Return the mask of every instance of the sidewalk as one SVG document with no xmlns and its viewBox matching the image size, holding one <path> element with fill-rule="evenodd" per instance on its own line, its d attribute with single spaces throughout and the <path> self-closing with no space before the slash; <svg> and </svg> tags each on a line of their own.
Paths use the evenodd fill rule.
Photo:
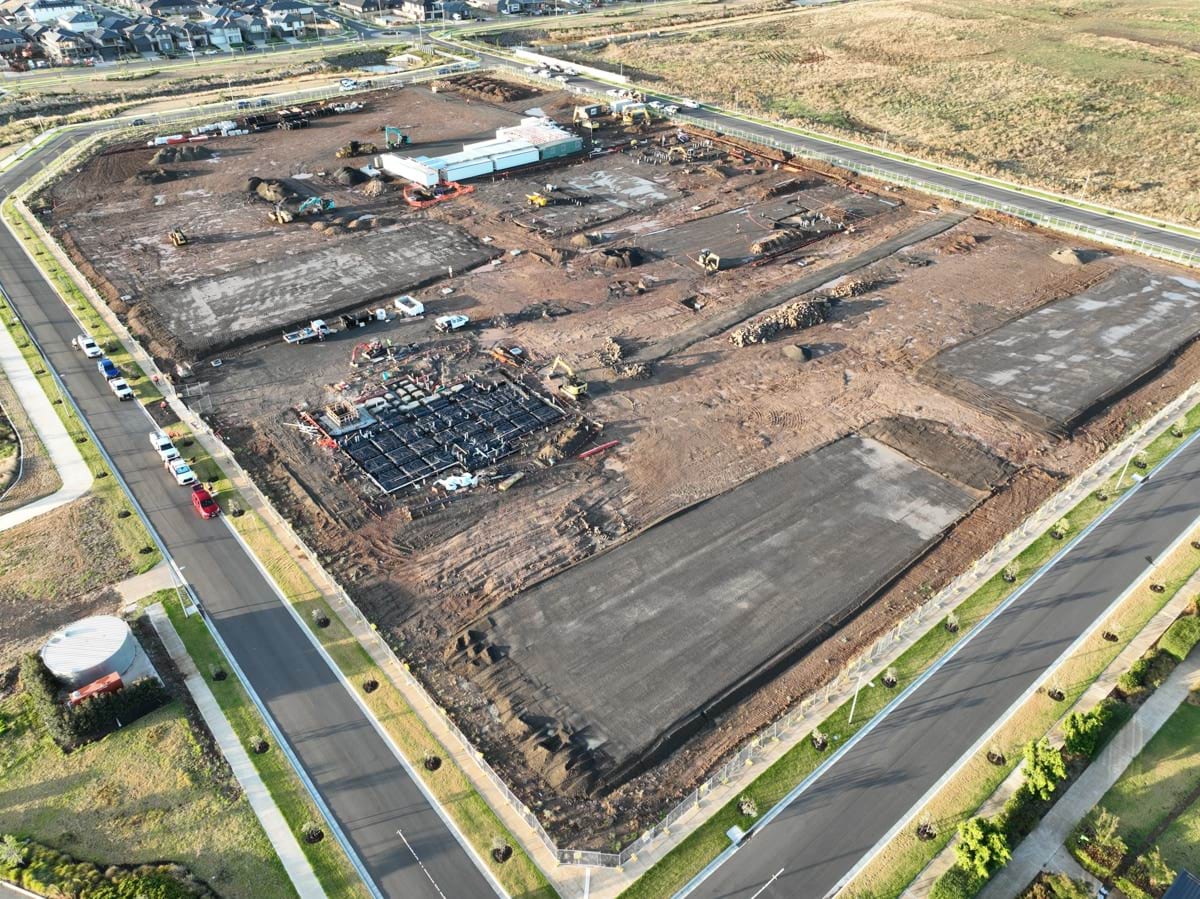
<svg viewBox="0 0 1200 899">
<path fill-rule="evenodd" d="M 1010 899 L 1020 893 L 1058 852 L 1077 824 L 1099 801 L 1193 689 L 1200 686 L 1200 652 L 1195 652 L 1176 668 L 1167 680 L 1141 707 L 1052 808 L 1037 827 L 1017 848 L 1010 862 L 993 877 L 981 893 L 979 899 Z"/>
<path fill-rule="evenodd" d="M 0 365 L 18 397 L 58 473 L 63 485 L 54 493 L 0 516 L 0 532 L 31 520 L 83 496 L 93 484 L 93 475 L 7 328 L 0 326 Z"/>
<path fill-rule="evenodd" d="M 248 755 L 204 680 L 198 673 L 192 660 L 169 619 L 162 604 L 158 603 L 148 608 L 147 615 L 176 666 L 185 677 L 185 683 L 201 714 L 232 769 L 265 833 L 301 899 L 325 899 L 326 895 L 299 844 Z"/>
<path fill-rule="evenodd" d="M 113 588 L 121 598 L 122 602 L 122 612 L 133 610 L 139 601 L 160 590 L 173 588 L 177 584 L 170 566 L 165 560 L 149 570 L 114 584 Z"/>
<path fill-rule="evenodd" d="M 1146 625 L 1106 668 L 1063 716 L 1048 735 L 1052 743 L 1059 744 L 1063 741 L 1062 721 L 1071 711 L 1092 709 L 1112 691 L 1121 675 L 1158 640 L 1162 634 L 1194 600 L 1200 590 L 1200 572 L 1196 572 L 1175 595 Z M 957 842 L 957 835 L 946 846 L 926 867 L 901 895 L 901 899 L 919 899 L 928 895 L 937 879 L 955 864 L 954 847 Z M 999 812 L 1008 800 L 1024 783 L 1023 763 L 1017 766 L 975 813 L 980 816 L 991 816 Z"/>
</svg>

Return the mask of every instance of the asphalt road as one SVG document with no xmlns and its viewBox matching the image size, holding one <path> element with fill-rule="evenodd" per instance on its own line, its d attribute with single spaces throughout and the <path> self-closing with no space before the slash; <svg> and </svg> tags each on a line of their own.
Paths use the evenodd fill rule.
<svg viewBox="0 0 1200 899">
<path fill-rule="evenodd" d="M 384 896 L 408 899 L 468 899 L 496 896 L 496 890 L 407 773 L 387 742 L 377 732 L 222 521 L 203 521 L 192 511 L 187 489 L 174 485 L 148 444 L 151 420 L 138 404 L 117 402 L 94 365 L 69 347 L 79 326 L 7 229 L 0 228 L 0 279 L 18 313 L 35 336 L 193 588 L 200 601 Z M 0 187 L 6 194 L 44 160 L 84 135 L 76 131 L 50 140 L 49 145 L 0 178 Z"/>
<path fill-rule="evenodd" d="M 872 166 L 896 175 L 923 180 L 947 189 L 980 196 L 1002 203 L 1016 206 L 1049 216 L 1055 216 L 1079 225 L 1112 232 L 1189 253 L 1200 253 L 1200 239 L 1146 225 L 1136 224 L 1106 215 L 1085 210 L 1050 199 L 1039 199 L 1002 186 L 992 186 L 949 173 L 933 171 L 913 164 L 876 155 L 868 151 L 849 148 L 817 138 L 802 136 L 775 126 L 751 122 L 707 108 L 680 110 L 691 118 L 698 119 L 717 131 L 739 130 L 763 139 L 793 144 L 814 152 L 829 154 L 844 160 L 850 166 Z M 565 86 L 602 94 L 613 86 L 585 76 L 575 76 Z M 473 49 L 484 65 L 514 65 L 511 59 Z M 666 104 L 675 103 L 675 99 L 658 95 L 648 89 L 647 100 L 660 100 Z M 459 45 L 434 39 L 452 50 Z"/>
<path fill-rule="evenodd" d="M 824 896 L 982 735 L 1005 709 L 1042 676 L 1047 667 L 1147 568 L 1149 558 L 1157 557 L 1200 516 L 1200 450 L 1192 444 L 1143 485 L 1002 613 L 783 811 L 748 840 L 689 894 L 696 897 L 759 897 L 763 899 Z"/>
</svg>

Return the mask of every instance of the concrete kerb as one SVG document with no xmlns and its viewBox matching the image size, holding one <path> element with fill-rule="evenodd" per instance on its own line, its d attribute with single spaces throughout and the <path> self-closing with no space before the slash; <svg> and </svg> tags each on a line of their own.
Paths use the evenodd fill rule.
<svg viewBox="0 0 1200 899">
<path fill-rule="evenodd" d="M 147 609 L 147 615 L 172 659 L 176 662 L 197 708 L 228 762 L 264 832 L 280 860 L 300 899 L 324 899 L 325 894 L 308 860 L 249 756 L 213 694 L 197 670 L 161 603 L 155 603 Z"/>
<path fill-rule="evenodd" d="M 183 577 L 162 539 L 80 408 L 56 370 L 47 362 L 47 369 L 51 374 L 60 393 L 69 404 L 122 490 L 164 559 L 171 565 L 175 576 L 193 606 L 201 611 L 202 619 L 264 721 L 277 745 L 282 749 L 290 764 L 368 889 L 376 899 L 384 899 L 356 852 L 286 739 L 203 609 L 193 590 Z M 26 328 L 31 341 L 45 359 L 45 352 L 32 333 Z M 20 321 L 19 315 L 14 308 L 13 315 Z M 143 408 L 143 413 L 152 421 Z"/>
</svg>

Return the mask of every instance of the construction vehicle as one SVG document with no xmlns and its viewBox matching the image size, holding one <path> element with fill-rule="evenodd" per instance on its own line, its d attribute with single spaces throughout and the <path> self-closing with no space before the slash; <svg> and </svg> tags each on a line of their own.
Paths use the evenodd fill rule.
<svg viewBox="0 0 1200 899">
<path fill-rule="evenodd" d="M 544 208 L 552 204 L 551 198 L 539 192 L 526 195 L 527 204 L 532 207 Z"/>
<path fill-rule="evenodd" d="M 364 358 L 366 362 L 374 362 L 388 355 L 388 347 L 380 340 L 358 343 L 352 351 L 350 364 L 352 368 L 358 368 Z"/>
<path fill-rule="evenodd" d="M 651 121 L 650 113 L 646 106 L 639 104 L 635 104 L 625 108 L 622 112 L 622 123 L 626 126 L 630 127 L 635 126 L 641 127 L 650 125 Z"/>
<path fill-rule="evenodd" d="M 172 229 L 169 233 L 169 238 L 172 244 L 177 247 L 182 247 L 189 244 L 190 240 L 186 234 L 179 227 Z"/>
<path fill-rule="evenodd" d="M 289 344 L 302 344 L 315 341 L 323 341 L 331 331 L 322 319 L 311 320 L 309 325 L 295 331 L 283 333 L 283 340 Z"/>
<path fill-rule="evenodd" d="M 470 320 L 468 316 L 460 314 L 453 314 L 439 317 L 435 319 L 435 327 L 437 331 L 445 333 L 456 331 L 466 326 Z"/>
<path fill-rule="evenodd" d="M 386 149 L 397 149 L 411 144 L 410 136 L 402 132 L 399 128 L 392 126 L 384 126 Z"/>
<path fill-rule="evenodd" d="M 563 192 L 552 185 L 546 185 L 546 192 L 535 192 L 526 195 L 526 201 L 529 206 L 537 208 L 544 208 L 550 206 L 561 206 L 566 205 L 581 206 L 585 204 L 586 198 L 573 193 Z"/>
<path fill-rule="evenodd" d="M 330 198 L 318 196 L 314 196 L 306 199 L 298 206 L 297 213 L 301 215 L 316 214 L 336 209 L 336 204 L 334 200 Z"/>
<path fill-rule="evenodd" d="M 585 106 L 578 106 L 574 108 L 573 123 L 589 130 L 594 130 L 604 126 L 604 121 L 610 114 L 610 108 L 602 103 Z"/>
<path fill-rule="evenodd" d="M 294 221 L 295 215 L 284 206 L 284 202 L 280 201 L 268 215 L 269 220 L 278 224 L 287 224 Z"/>
<path fill-rule="evenodd" d="M 346 144 L 338 148 L 335 153 L 335 158 L 342 159 L 366 155 L 371 155 L 380 152 L 375 144 L 367 142 L 360 142 L 356 140 L 351 140 Z"/>
<path fill-rule="evenodd" d="M 687 147 L 676 145 L 669 148 L 667 155 L 667 162 L 672 164 L 689 162 L 690 158 Z"/>
<path fill-rule="evenodd" d="M 422 209 L 474 192 L 474 185 L 463 185 L 456 182 L 440 182 L 433 187 L 427 187 L 413 183 L 406 184 L 403 189 L 403 198 L 408 205 L 415 208 Z"/>
<path fill-rule="evenodd" d="M 721 261 L 721 257 L 717 254 L 707 249 L 702 249 L 697 257 L 697 262 L 703 269 L 706 274 L 716 274 L 720 269 Z"/>
<path fill-rule="evenodd" d="M 564 376 L 563 380 L 557 384 L 557 390 L 565 396 L 576 402 L 582 401 L 588 394 L 588 384 L 577 375 L 572 367 L 565 362 L 559 355 L 554 360 L 546 372 L 547 378 L 552 381 L 556 380 L 557 373 L 561 370 Z"/>
<path fill-rule="evenodd" d="M 490 356 L 497 361 L 503 364 L 518 367 L 525 365 L 528 360 L 528 355 L 522 347 L 514 345 L 496 345 L 491 348 L 489 352 Z"/>
</svg>

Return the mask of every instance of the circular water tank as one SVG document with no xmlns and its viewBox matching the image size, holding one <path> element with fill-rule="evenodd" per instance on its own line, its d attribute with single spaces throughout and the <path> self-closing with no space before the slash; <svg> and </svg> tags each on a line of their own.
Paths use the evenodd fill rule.
<svg viewBox="0 0 1200 899">
<path fill-rule="evenodd" d="M 136 656 L 137 642 L 128 624 L 120 618 L 109 615 L 98 615 L 79 620 L 59 630 L 51 636 L 41 651 L 41 657 L 50 671 L 73 687 L 79 687 L 113 672 L 121 674 L 128 670 Z"/>
</svg>

